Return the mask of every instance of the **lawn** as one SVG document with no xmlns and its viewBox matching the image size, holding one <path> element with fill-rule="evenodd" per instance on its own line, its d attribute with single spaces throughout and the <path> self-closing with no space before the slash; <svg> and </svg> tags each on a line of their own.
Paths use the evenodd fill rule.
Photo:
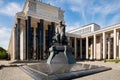
<svg viewBox="0 0 120 80">
<path fill-rule="evenodd" d="M 120 60 L 118 59 L 112 59 L 108 60 L 105 60 L 105 62 L 113 62 L 117 63 L 120 62 Z"/>
</svg>

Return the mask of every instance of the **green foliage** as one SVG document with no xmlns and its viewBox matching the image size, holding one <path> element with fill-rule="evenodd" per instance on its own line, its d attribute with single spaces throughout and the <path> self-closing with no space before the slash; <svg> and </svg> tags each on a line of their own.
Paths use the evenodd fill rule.
<svg viewBox="0 0 120 80">
<path fill-rule="evenodd" d="M 6 50 L 4 48 L 0 47 L 0 51 L 6 52 Z"/>
<path fill-rule="evenodd" d="M 7 59 L 8 57 L 7 51 L 1 47 L 0 48 L 0 59 Z"/>
<path fill-rule="evenodd" d="M 113 62 L 117 63 L 120 62 L 120 60 L 118 59 L 112 59 L 108 60 L 105 60 L 105 62 Z"/>
</svg>

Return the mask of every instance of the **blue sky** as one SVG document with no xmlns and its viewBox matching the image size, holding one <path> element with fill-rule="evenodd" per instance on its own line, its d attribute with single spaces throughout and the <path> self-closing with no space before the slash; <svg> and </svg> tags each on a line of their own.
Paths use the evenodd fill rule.
<svg viewBox="0 0 120 80">
<path fill-rule="evenodd" d="M 120 0 L 42 0 L 42 2 L 46 3 L 50 3 L 52 5 L 59 7 L 65 11 L 64 17 L 66 22 L 67 27 L 67 31 L 72 29 L 75 28 L 83 26 L 91 23 L 95 23 L 101 26 L 101 28 L 102 28 L 119 23 L 120 23 Z M 23 6 L 26 0 L 0 0 L 0 46 L 5 47 L 3 48 L 7 49 L 9 41 L 11 31 L 14 20 L 15 14 L 16 12 L 20 12 L 23 8 Z"/>
</svg>

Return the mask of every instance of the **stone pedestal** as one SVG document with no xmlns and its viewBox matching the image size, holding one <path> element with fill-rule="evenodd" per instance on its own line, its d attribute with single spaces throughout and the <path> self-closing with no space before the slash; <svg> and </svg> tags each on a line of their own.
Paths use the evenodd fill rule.
<svg viewBox="0 0 120 80">
<path fill-rule="evenodd" d="M 65 46 L 57 44 L 58 45 L 52 45 L 54 46 L 50 47 L 49 52 L 50 50 L 50 55 L 47 61 L 48 64 L 72 64 L 76 63 L 74 56 L 72 54 L 73 50 L 72 52 L 73 49 L 69 46 L 66 46 L 65 44 Z"/>
<path fill-rule="evenodd" d="M 49 48 L 50 55 L 47 61 L 47 64 L 72 64 L 76 63 L 76 61 L 73 55 L 72 54 L 73 50 L 72 52 L 73 49 L 68 45 L 68 41 L 66 36 L 65 33 L 65 26 L 66 25 L 62 24 L 62 20 L 58 26 L 56 26 L 55 35 L 53 38 L 52 46 Z"/>
</svg>

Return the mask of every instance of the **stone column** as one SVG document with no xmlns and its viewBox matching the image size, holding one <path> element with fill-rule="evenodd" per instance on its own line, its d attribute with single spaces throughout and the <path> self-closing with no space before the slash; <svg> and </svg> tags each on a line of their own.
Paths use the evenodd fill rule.
<svg viewBox="0 0 120 80">
<path fill-rule="evenodd" d="M 27 60 L 27 20 L 25 20 L 25 60 Z"/>
<path fill-rule="evenodd" d="M 46 30 L 44 28 L 47 26 L 43 26 L 43 31 L 44 29 L 43 36 L 44 34 L 43 39 L 44 37 L 43 41 L 44 39 L 43 46 L 43 59 L 45 59 L 46 55 Z"/>
<path fill-rule="evenodd" d="M 40 37 L 39 39 L 40 35 L 38 34 L 40 34 L 39 30 L 40 32 L 40 23 L 38 21 L 36 29 L 36 57 L 38 61 L 40 58 L 40 43 L 39 41 Z"/>
<path fill-rule="evenodd" d="M 26 26 L 24 24 L 23 31 L 23 60 L 26 60 Z M 25 22 L 24 21 L 24 23 L 25 23 Z"/>
<path fill-rule="evenodd" d="M 15 26 L 15 31 L 14 36 L 15 34 L 15 40 L 14 38 L 15 42 L 15 59 L 17 59 L 17 24 L 15 24 L 16 28 Z"/>
<path fill-rule="evenodd" d="M 90 59 L 93 59 L 94 55 L 93 57 L 93 44 L 92 42 L 91 47 L 90 53 L 91 55 Z"/>
<path fill-rule="evenodd" d="M 29 51 L 30 43 L 30 32 L 31 22 L 31 18 L 32 17 L 28 16 L 28 20 L 26 22 L 26 51 L 27 57 L 26 55 L 27 60 L 29 60 L 29 56 L 30 50 Z"/>
<path fill-rule="evenodd" d="M 23 49 L 24 51 L 23 46 L 24 48 L 23 44 L 24 46 L 23 41 L 23 28 L 22 26 L 20 33 L 20 60 L 24 60 L 24 54 Z"/>
<path fill-rule="evenodd" d="M 102 58 L 102 35 L 100 38 L 100 61 Z"/>
<path fill-rule="evenodd" d="M 108 39 L 108 59 L 110 59 L 111 48 L 110 43 L 110 39 Z"/>
<path fill-rule="evenodd" d="M 117 39 L 116 50 L 116 54 L 118 60 L 119 58 L 119 32 L 117 32 Z"/>
<path fill-rule="evenodd" d="M 114 29 L 114 59 L 116 59 L 116 47 L 117 49 L 116 45 L 117 41 L 116 34 L 116 29 Z"/>
<path fill-rule="evenodd" d="M 55 23 L 53 22 L 51 22 L 52 31 L 52 35 L 51 33 L 52 37 L 54 37 L 55 33 Z"/>
<path fill-rule="evenodd" d="M 26 49 L 26 36 L 25 32 L 26 34 L 25 27 L 27 27 L 22 25 L 20 33 L 20 60 L 25 60 L 26 58 L 26 51 L 25 53 Z"/>
<path fill-rule="evenodd" d="M 77 50 L 77 46 L 76 42 L 77 44 L 76 40 L 76 36 L 74 39 L 74 44 L 75 54 L 75 58 L 77 58 L 77 51 L 76 48 Z"/>
<path fill-rule="evenodd" d="M 45 54 L 46 46 L 46 31 L 44 29 L 44 33 L 42 34 L 44 34 L 44 38 L 43 49 L 43 59 L 45 59 L 46 53 Z"/>
<path fill-rule="evenodd" d="M 117 38 L 117 45 L 116 43 L 117 47 L 119 44 L 119 33 L 118 31 L 116 36 Z M 117 48 L 117 53 L 118 51 L 118 47 Z"/>
<path fill-rule="evenodd" d="M 49 48 L 52 42 L 51 38 L 51 34 L 50 36 L 51 32 L 51 27 L 52 26 L 48 25 L 48 48 Z"/>
<path fill-rule="evenodd" d="M 80 57 L 82 60 L 82 38 L 80 38 Z"/>
<path fill-rule="evenodd" d="M 96 59 L 96 35 L 94 33 L 94 59 Z"/>
<path fill-rule="evenodd" d="M 67 36 L 68 41 L 68 45 L 70 45 L 70 38 L 71 37 Z"/>
<path fill-rule="evenodd" d="M 13 29 L 13 34 L 12 32 L 13 36 L 12 39 L 13 37 L 13 50 L 12 48 L 13 52 L 12 59 L 15 60 L 15 26 Z"/>
<path fill-rule="evenodd" d="M 118 40 L 119 48 L 119 60 L 120 58 L 120 30 L 119 32 Z"/>
<path fill-rule="evenodd" d="M 105 32 L 103 32 L 103 59 L 106 59 L 106 39 Z"/>
<path fill-rule="evenodd" d="M 17 49 L 17 58 L 19 61 L 20 57 L 20 27 L 21 19 L 19 17 L 17 20 L 17 47 L 16 45 Z"/>
<path fill-rule="evenodd" d="M 34 40 L 33 38 L 34 44 L 34 49 L 33 58 L 36 59 L 37 58 L 36 49 L 36 27 L 34 27 L 34 35 L 33 36 Z"/>
<path fill-rule="evenodd" d="M 40 27 L 39 25 L 40 29 L 39 34 L 40 34 L 39 36 L 39 40 L 40 50 L 39 48 L 40 52 L 40 60 L 43 59 L 44 47 L 44 20 L 40 19 Z"/>
<path fill-rule="evenodd" d="M 86 59 L 88 59 L 88 35 L 86 38 Z"/>
</svg>

